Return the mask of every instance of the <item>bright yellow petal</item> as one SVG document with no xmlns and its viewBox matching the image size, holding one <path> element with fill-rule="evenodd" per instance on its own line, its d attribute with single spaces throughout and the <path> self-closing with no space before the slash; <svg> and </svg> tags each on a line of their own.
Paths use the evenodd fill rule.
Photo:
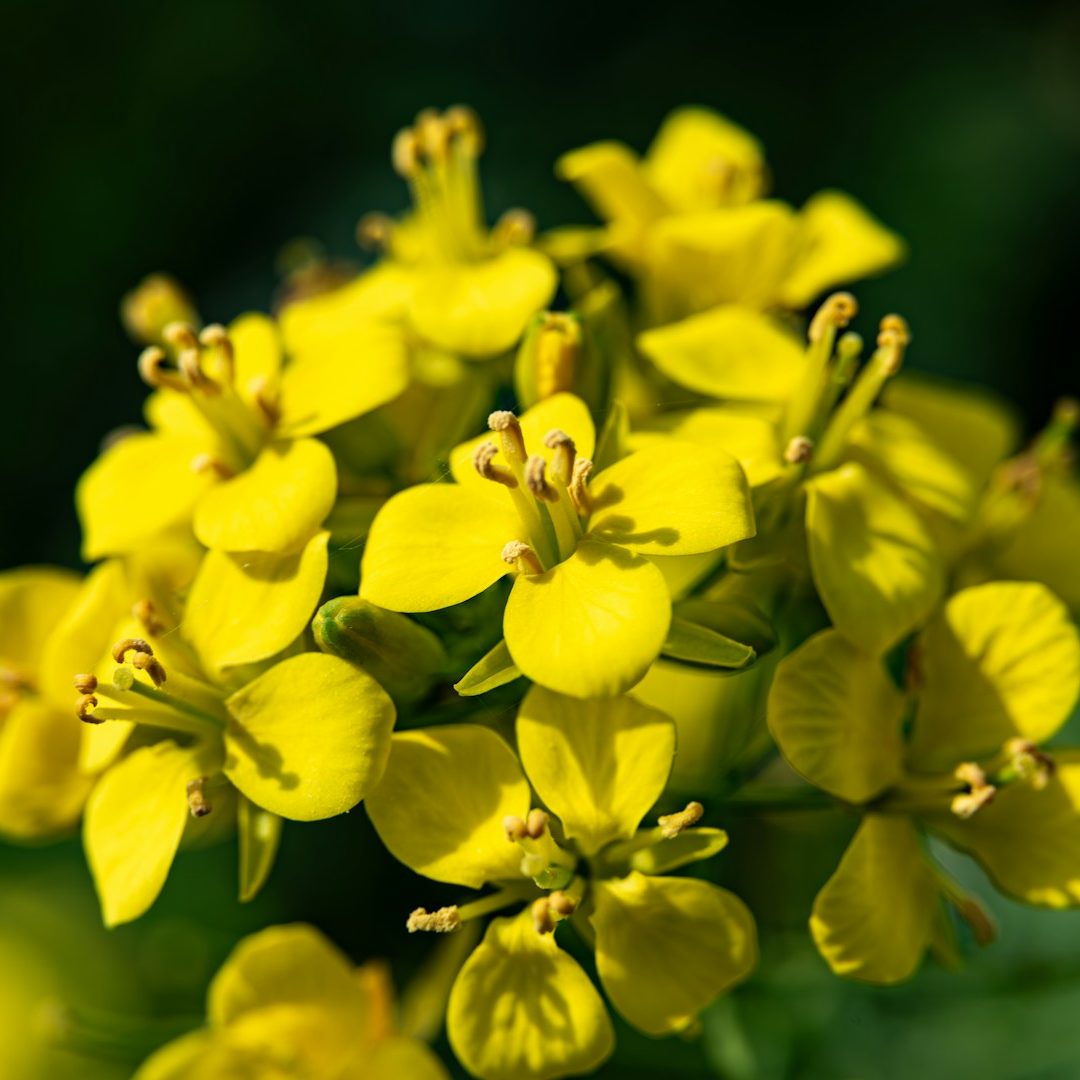
<svg viewBox="0 0 1080 1080">
<path fill-rule="evenodd" d="M 838 191 L 824 191 L 812 197 L 800 211 L 798 222 L 799 255 L 783 286 L 781 301 L 788 307 L 803 308 L 821 292 L 836 285 L 848 284 L 891 268 L 903 260 L 907 248 L 901 238 L 872 217 L 866 209 L 848 195 Z"/>
<path fill-rule="evenodd" d="M 367 811 L 380 837 L 392 855 L 418 873 L 435 880 L 477 888 L 492 880 L 520 878 L 521 849 L 507 840 L 502 821 L 507 816 L 525 817 L 530 805 L 530 792 L 513 752 L 493 731 L 477 725 L 445 725 L 397 734 L 393 738 L 391 756 L 382 780 L 366 801 Z"/>
<path fill-rule="evenodd" d="M 938 903 L 937 884 L 925 859 L 919 838 L 909 819 L 900 816 L 866 815 L 837 869 L 816 897 L 809 928 L 820 953 L 836 975 L 877 984 L 895 984 L 915 973 L 930 942 Z"/>
<path fill-rule="evenodd" d="M 396 325 L 372 321 L 347 335 L 320 342 L 318 349 L 297 351 L 284 371 L 281 381 L 281 417 L 278 431 L 293 437 L 315 434 L 362 415 L 397 397 L 407 386 L 410 372 L 408 347 L 404 331 Z"/>
<path fill-rule="evenodd" d="M 671 616 L 671 600 L 662 574 L 647 560 L 612 545 L 585 539 L 569 559 L 540 576 L 518 575 L 504 613 L 504 633 L 513 661 L 526 676 L 544 686 L 579 698 L 613 696 L 635 685 L 656 658 L 665 640 Z"/>
<path fill-rule="evenodd" d="M 437 265 L 417 276 L 410 313 L 416 331 L 429 342 L 447 351 L 469 357 L 484 357 L 503 352 L 513 346 L 521 336 L 529 319 L 547 306 L 556 289 L 557 275 L 553 265 L 547 257 L 534 250 L 512 247 L 492 257 L 473 263 Z"/>
<path fill-rule="evenodd" d="M 556 173 L 560 178 L 573 184 L 600 217 L 606 221 L 625 220 L 638 224 L 643 224 L 667 211 L 664 201 L 645 179 L 636 156 L 627 146 L 611 141 L 603 141 L 563 154 L 556 163 Z"/>
<path fill-rule="evenodd" d="M 839 798 L 855 803 L 865 803 L 891 785 L 901 776 L 903 756 L 902 723 L 906 707 L 904 695 L 895 687 L 877 659 L 855 648 L 834 629 L 819 632 L 779 663 L 768 702 L 768 725 L 787 761 L 809 781 Z"/>
<path fill-rule="evenodd" d="M 50 635 L 80 592 L 79 576 L 67 570 L 43 566 L 20 568 L 0 573 L 0 667 L 36 686 L 38 667 Z"/>
<path fill-rule="evenodd" d="M 255 401 L 250 389 L 254 380 L 264 380 L 273 387 L 280 372 L 282 356 L 282 345 L 279 330 L 273 319 L 261 313 L 247 313 L 230 322 L 228 333 L 234 350 L 235 384 L 239 392 L 250 401 Z"/>
<path fill-rule="evenodd" d="M 595 508 L 589 519 L 589 535 L 622 546 L 641 554 L 664 555 L 690 555 L 716 550 L 755 534 L 754 514 L 745 474 L 735 458 L 720 449 L 707 449 L 673 441 L 665 445 L 646 448 L 608 467 L 589 485 L 589 498 Z"/>
<path fill-rule="evenodd" d="M 289 646 L 306 628 L 319 601 L 326 577 L 328 531 L 316 533 L 298 553 L 286 553 L 209 551 L 204 558 L 187 603 L 183 628 L 184 635 L 193 643 L 204 663 L 213 670 L 264 659 Z"/>
<path fill-rule="evenodd" d="M 281 552 L 295 551 L 302 547 L 318 529 L 330 511 L 337 493 L 337 476 L 333 457 L 325 445 L 313 438 L 274 444 L 264 449 L 251 467 L 231 480 L 217 485 L 200 500 L 195 511 L 194 525 L 196 536 L 205 546 L 220 550 L 240 552 L 250 551 Z"/>
<path fill-rule="evenodd" d="M 388 758 L 395 711 L 390 698 L 370 676 L 342 659 L 319 653 L 303 653 L 280 662 L 231 696 L 226 704 L 233 719 L 226 730 L 226 776 L 255 804 L 288 819 L 307 821 L 330 817 L 353 808 L 379 780 Z"/>
<path fill-rule="evenodd" d="M 219 435 L 189 393 L 163 388 L 149 394 L 144 403 L 143 412 L 148 425 L 158 433 L 185 438 L 199 442 L 203 450 L 208 451 L 219 443 Z"/>
<path fill-rule="evenodd" d="M 789 329 L 769 316 L 733 303 L 639 334 L 637 343 L 642 353 L 652 361 L 663 374 L 681 385 L 712 397 L 751 401 L 784 401 L 790 396 L 800 378 L 805 360 L 805 346 Z"/>
<path fill-rule="evenodd" d="M 561 821 L 566 837 L 575 840 L 585 855 L 594 853 L 612 839 L 631 836 L 664 789 L 675 753 L 675 728 L 669 717 L 626 696 L 588 701 L 575 700 L 534 685 L 521 704 L 517 720 L 518 752 L 531 784 L 544 803 Z"/>
<path fill-rule="evenodd" d="M 673 208 L 684 211 L 707 210 L 726 203 L 747 201 L 759 194 L 764 177 L 764 157 L 761 145 L 752 135 L 714 111 L 698 107 L 684 107 L 673 112 L 665 120 L 648 151 L 642 169 L 649 182 Z"/>
<path fill-rule="evenodd" d="M 943 567 L 933 539 L 915 513 L 861 466 L 851 463 L 814 478 L 809 484 L 806 522 L 811 568 L 816 587 L 835 627 L 864 651 L 879 655 L 927 617 L 943 590 Z"/>
<path fill-rule="evenodd" d="M 917 645 L 922 687 L 911 743 L 912 760 L 923 770 L 946 770 L 965 760 L 993 754 L 1009 739 L 1019 735 L 1039 743 L 1051 737 L 1067 719 L 1080 694 L 1080 640 L 1066 608 L 1046 587 L 1035 583 L 999 582 L 968 588 L 951 597 L 940 614 L 924 630 Z"/>
<path fill-rule="evenodd" d="M 557 946 L 554 934 L 538 934 L 527 911 L 517 917 L 493 919 L 483 940 L 462 968 L 450 995 L 447 1017 L 448 1036 L 454 1052 L 466 1069 L 482 1080 L 548 1080 L 591 1072 L 614 1050 L 614 1034 L 602 999 L 580 966 Z"/>
<path fill-rule="evenodd" d="M 205 442 L 183 436 L 139 433 L 125 437 L 105 451 L 83 475 L 76 488 L 76 501 L 83 530 L 83 556 L 88 562 L 112 554 L 121 554 L 137 549 L 156 536 L 189 520 L 198 500 L 214 481 L 206 474 L 193 472 L 192 461 L 207 449 Z"/>
<path fill-rule="evenodd" d="M 1056 771 L 1042 791 L 1023 780 L 999 789 L 993 801 L 980 808 L 971 818 L 963 821 L 950 817 L 932 822 L 933 827 L 957 846 L 975 856 L 1001 890 L 1023 902 L 1054 908 L 1072 907 L 1080 904 L 1080 752 L 1072 750 L 1055 754 Z"/>
<path fill-rule="evenodd" d="M 606 993 L 617 1011 L 629 1022 L 650 1035 L 658 1036 L 687 1028 L 709 1003 L 750 974 L 757 962 L 756 926 L 747 907 L 733 894 L 706 881 L 686 878 L 648 877 L 636 871 L 623 879 L 598 882 L 593 893 L 595 908 L 591 921 L 596 933 L 597 968 Z"/>
<path fill-rule="evenodd" d="M 381 508 L 372 525 L 361 565 L 360 596 L 390 610 L 413 612 L 435 610 L 457 604 L 483 591 L 510 570 L 500 554 L 510 539 L 523 539 L 523 527 L 507 494 L 497 489 L 493 494 L 454 484 L 422 484 L 395 495 Z"/>
<path fill-rule="evenodd" d="M 87 857 L 102 907 L 105 924 L 111 927 L 138 918 L 151 906 L 163 887 L 190 815 L 186 791 L 187 782 L 206 773 L 198 754 L 169 740 L 136 750 L 106 772 L 95 788 L 87 804 L 83 836 Z"/>
</svg>

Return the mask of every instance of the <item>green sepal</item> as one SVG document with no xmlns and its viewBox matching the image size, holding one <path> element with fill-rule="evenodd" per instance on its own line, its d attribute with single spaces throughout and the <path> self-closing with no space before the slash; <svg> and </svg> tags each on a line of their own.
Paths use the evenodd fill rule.
<svg viewBox="0 0 1080 1080">
<path fill-rule="evenodd" d="M 246 902 L 252 900 L 263 887 L 275 863 L 282 829 L 282 818 L 256 805 L 240 794 L 238 803 L 237 822 L 239 845 L 239 901 Z"/>
<path fill-rule="evenodd" d="M 505 640 L 501 640 L 483 657 L 454 685 L 454 689 L 462 696 L 476 696 L 510 683 L 521 676 L 521 672 L 515 664 L 506 645 Z"/>
<path fill-rule="evenodd" d="M 693 665 L 741 671 L 753 662 L 757 654 L 753 648 L 699 624 L 679 616 L 673 616 L 667 638 L 660 652 L 665 658 Z"/>
<path fill-rule="evenodd" d="M 724 830 L 708 827 L 703 827 L 689 830 L 634 852 L 629 861 L 632 869 L 651 875 L 662 874 L 691 863 L 708 859 L 725 848 L 728 842 L 728 835 Z"/>
</svg>

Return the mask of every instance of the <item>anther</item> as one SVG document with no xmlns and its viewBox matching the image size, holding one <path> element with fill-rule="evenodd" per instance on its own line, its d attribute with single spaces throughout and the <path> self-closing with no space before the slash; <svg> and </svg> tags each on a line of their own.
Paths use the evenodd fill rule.
<svg viewBox="0 0 1080 1080">
<path fill-rule="evenodd" d="M 879 325 L 879 337 L 878 344 L 881 344 L 880 335 L 886 334 L 900 339 L 900 345 L 907 346 L 911 341 L 911 335 L 908 323 L 902 316 L 892 313 L 883 317 Z"/>
<path fill-rule="evenodd" d="M 73 683 L 76 690 L 82 695 L 92 695 L 98 686 L 98 681 L 95 675 L 87 673 L 81 673 L 74 676 Z"/>
<path fill-rule="evenodd" d="M 529 812 L 526 819 L 526 829 L 528 837 L 535 840 L 543 836 L 547 828 L 549 821 L 549 815 L 541 809 L 537 808 L 533 808 Z"/>
<path fill-rule="evenodd" d="M 1056 770 L 1056 764 L 1052 757 L 1044 752 L 1031 740 L 1019 737 L 1009 740 L 1004 747 L 1004 751 L 1009 758 L 1010 762 L 1018 777 L 1029 782 L 1037 790 L 1042 790 L 1048 785 Z"/>
<path fill-rule="evenodd" d="M 492 441 L 485 441 L 477 446 L 473 456 L 473 465 L 477 472 L 484 478 L 501 484 L 509 488 L 516 488 L 518 484 L 516 479 L 507 467 L 492 461 L 499 450 Z"/>
<path fill-rule="evenodd" d="M 536 220 L 529 211 L 519 208 L 513 208 L 500 215 L 492 231 L 492 239 L 498 247 L 516 247 L 527 246 L 533 241 L 536 231 Z"/>
<path fill-rule="evenodd" d="M 159 636 L 165 632 L 166 628 L 159 618 L 153 601 L 148 598 L 141 598 L 132 605 L 132 616 L 139 622 L 150 636 Z"/>
<path fill-rule="evenodd" d="M 589 475 L 593 467 L 593 462 L 586 458 L 578 458 L 574 463 L 571 479 L 568 489 L 572 502 L 580 517 L 587 517 L 591 512 L 591 500 L 586 486 Z"/>
<path fill-rule="evenodd" d="M 543 567 L 535 552 L 529 545 L 521 541 L 514 540 L 507 542 L 502 551 L 502 559 L 507 563 L 515 566 L 518 572 L 530 575 L 538 575 L 544 572 Z"/>
<path fill-rule="evenodd" d="M 155 656 L 137 652 L 132 659 L 132 663 L 135 668 L 145 672 L 150 678 L 156 687 L 160 687 L 166 682 L 167 676 L 164 667 Z"/>
<path fill-rule="evenodd" d="M 455 139 L 457 145 L 472 157 L 477 157 L 482 153 L 484 144 L 484 132 L 482 124 L 474 111 L 467 106 L 460 105 L 449 108 L 444 114 L 442 119 L 451 137 Z"/>
<path fill-rule="evenodd" d="M 226 480 L 230 479 L 236 474 L 230 467 L 219 459 L 206 452 L 198 454 L 192 458 L 190 465 L 191 471 L 197 474 L 214 473 L 219 479 Z"/>
<path fill-rule="evenodd" d="M 704 813 L 703 805 L 696 801 L 691 801 L 683 810 L 672 814 L 660 816 L 658 822 L 662 837 L 666 839 L 671 839 L 677 836 L 683 831 L 700 821 Z"/>
<path fill-rule="evenodd" d="M 186 393 L 189 389 L 188 384 L 176 373 L 166 368 L 167 357 L 163 349 L 157 346 L 149 346 L 140 353 L 137 364 L 140 377 L 149 386 L 156 389 L 167 388 Z"/>
<path fill-rule="evenodd" d="M 92 711 L 98 704 L 98 698 L 89 692 L 80 696 L 76 701 L 75 710 L 76 715 L 82 722 L 93 724 L 101 724 L 103 721 L 94 717 Z"/>
<path fill-rule="evenodd" d="M 407 929 L 410 934 L 420 931 L 426 932 L 445 933 L 457 930 L 462 925 L 458 906 L 447 906 L 430 913 L 421 907 L 410 913 L 407 922 Z"/>
<path fill-rule="evenodd" d="M 536 932 L 541 935 L 554 932 L 555 927 L 555 921 L 552 915 L 550 902 L 547 897 L 540 897 L 530 906 L 530 911 Z"/>
<path fill-rule="evenodd" d="M 137 638 L 125 638 L 114 644 L 111 650 L 111 656 L 118 665 L 124 663 L 127 653 L 132 651 L 149 656 L 153 656 L 153 650 L 149 643 L 143 639 Z"/>
<path fill-rule="evenodd" d="M 576 454 L 576 448 L 572 439 L 564 432 L 558 429 L 554 429 L 546 434 L 544 438 L 544 444 L 546 448 L 553 450 L 552 461 L 552 472 L 556 479 L 568 488 L 572 480 Z"/>
<path fill-rule="evenodd" d="M 967 786 L 968 790 L 954 796 L 950 807 L 953 814 L 963 819 L 971 818 L 979 809 L 993 801 L 997 790 L 988 780 L 985 773 L 978 765 L 969 762 L 960 764 L 953 773 L 956 778 Z"/>
<path fill-rule="evenodd" d="M 549 894 L 548 901 L 551 908 L 556 914 L 563 918 L 567 918 L 574 913 L 577 907 L 577 901 L 571 896 L 561 890 L 556 890 Z"/>
<path fill-rule="evenodd" d="M 390 249 L 394 227 L 392 220 L 388 215 L 378 212 L 367 213 L 358 223 L 356 230 L 356 237 L 358 245 L 363 249 L 381 252 Z"/>
<path fill-rule="evenodd" d="M 188 323 L 176 321 L 165 326 L 162 332 L 163 339 L 179 351 L 198 351 L 199 347 L 198 337 L 193 327 Z"/>
<path fill-rule="evenodd" d="M 210 324 L 203 329 L 199 336 L 199 341 L 204 348 L 220 350 L 223 366 L 223 372 L 226 382 L 232 384 L 235 374 L 235 351 L 231 340 L 225 327 L 219 324 Z"/>
<path fill-rule="evenodd" d="M 206 777 L 198 777 L 188 782 L 186 786 L 186 792 L 189 809 L 192 817 L 199 818 L 206 816 L 211 812 L 212 807 L 205 797 L 205 791 Z"/>
<path fill-rule="evenodd" d="M 792 438 L 785 449 L 783 456 L 785 461 L 789 464 L 805 464 L 811 460 L 813 453 L 813 441 L 807 437 L 799 435 Z"/>
<path fill-rule="evenodd" d="M 419 151 L 417 138 L 412 128 L 406 128 L 398 132 L 392 143 L 391 158 L 393 168 L 401 176 L 406 179 L 410 179 L 417 173 L 419 166 Z"/>
<path fill-rule="evenodd" d="M 828 327 L 844 329 L 858 312 L 858 304 L 854 297 L 848 292 L 838 292 L 827 297 L 811 320 L 808 335 L 810 341 L 815 343 L 821 341 Z"/>
<path fill-rule="evenodd" d="M 529 490 L 535 497 L 544 501 L 553 503 L 558 501 L 559 497 L 557 492 L 546 479 L 546 461 L 541 455 L 532 455 L 527 459 L 524 472 L 526 484 Z"/>
<path fill-rule="evenodd" d="M 524 440 L 518 420 L 514 413 L 506 410 L 500 410 L 490 414 L 488 418 L 488 425 L 491 430 L 499 434 L 503 447 L 504 455 L 508 457 L 515 455 L 519 461 L 524 461 L 527 455 Z"/>
<path fill-rule="evenodd" d="M 527 824 L 523 818 L 513 815 L 509 815 L 503 818 L 502 825 L 508 840 L 512 842 L 517 842 L 525 838 L 528 834 Z"/>
</svg>

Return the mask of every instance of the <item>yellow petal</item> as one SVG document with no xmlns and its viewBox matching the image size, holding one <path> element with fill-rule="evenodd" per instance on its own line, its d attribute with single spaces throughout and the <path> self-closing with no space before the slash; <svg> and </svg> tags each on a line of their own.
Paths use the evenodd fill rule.
<svg viewBox="0 0 1080 1080">
<path fill-rule="evenodd" d="M 622 220 L 643 224 L 667 211 L 664 201 L 645 179 L 635 154 L 627 147 L 617 142 L 603 141 L 563 154 L 556 163 L 556 173 L 560 178 L 573 184 L 601 218 L 607 221 Z"/>
<path fill-rule="evenodd" d="M 789 307 L 803 308 L 821 292 L 836 285 L 848 284 L 891 268 L 903 260 L 907 249 L 901 238 L 872 217 L 865 208 L 849 196 L 839 191 L 824 191 L 812 197 L 800 212 L 798 220 L 799 255 L 783 286 L 782 302 Z"/>
<path fill-rule="evenodd" d="M 249 313 L 239 317 L 229 324 L 228 333 L 234 350 L 235 382 L 237 390 L 250 402 L 255 401 L 251 391 L 252 383 L 256 380 L 264 380 L 271 386 L 275 385 L 281 367 L 282 347 L 279 331 L 273 319 L 260 313 Z"/>
<path fill-rule="evenodd" d="M 0 573 L 0 666 L 38 687 L 37 671 L 48 640 L 57 623 L 75 601 L 80 591 L 79 577 L 70 571 L 43 566 L 15 569 Z"/>
<path fill-rule="evenodd" d="M 562 430 L 574 440 L 577 456 L 591 459 L 595 446 L 595 428 L 587 406 L 581 399 L 570 393 L 558 393 L 540 402 L 521 415 L 519 422 L 527 451 L 531 455 L 542 455 L 550 468 L 553 451 L 543 445 L 545 436 L 554 429 Z M 493 484 L 478 474 L 473 464 L 475 449 L 483 442 L 491 441 L 499 445 L 498 436 L 489 431 L 454 448 L 450 455 L 450 463 L 453 476 L 460 484 L 477 486 L 490 494 Z M 505 464 L 500 448 L 492 460 L 496 464 Z"/>
<path fill-rule="evenodd" d="M 920 769 L 947 770 L 961 761 L 993 754 L 1010 738 L 1019 735 L 1039 743 L 1051 737 L 1067 719 L 1080 693 L 1080 640 L 1066 608 L 1046 587 L 1035 583 L 999 582 L 968 588 L 951 597 L 940 614 L 924 629 L 917 646 L 923 686 L 912 735 L 911 752 Z"/>
<path fill-rule="evenodd" d="M 203 497 L 196 508 L 194 524 L 196 536 L 205 546 L 219 550 L 280 552 L 295 551 L 306 543 L 328 515 L 337 493 L 336 469 L 333 457 L 325 445 L 312 438 L 270 445 L 264 449 L 251 467 L 234 478 L 216 486 Z"/>
<path fill-rule="evenodd" d="M 787 761 L 809 781 L 839 798 L 856 803 L 865 803 L 895 782 L 902 773 L 903 754 L 902 723 L 906 708 L 905 697 L 893 684 L 878 660 L 856 648 L 832 628 L 816 634 L 779 663 L 768 702 L 768 724 Z"/>
<path fill-rule="evenodd" d="M 648 877 L 636 871 L 623 879 L 597 882 L 594 893 L 595 910 L 591 920 L 596 933 L 597 968 L 606 993 L 617 1011 L 633 1025 L 654 1037 L 687 1028 L 716 997 L 748 976 L 757 962 L 756 926 L 747 907 L 733 894 L 706 881 L 686 878 Z"/>
<path fill-rule="evenodd" d="M 258 806 L 292 820 L 317 820 L 345 812 L 355 806 L 379 780 L 388 757 L 395 712 L 390 698 L 369 675 L 340 658 L 316 653 L 306 653 L 281 661 L 230 697 L 226 704 L 233 719 L 227 728 L 225 772 L 240 791 Z"/>
<path fill-rule="evenodd" d="M 649 149 L 643 167 L 643 172 L 651 184 L 673 208 L 684 211 L 707 210 L 728 202 L 742 202 L 756 197 L 763 183 L 764 157 L 760 143 L 746 131 L 714 111 L 698 107 L 685 107 L 675 111 L 667 117 Z"/>
<path fill-rule="evenodd" d="M 220 1071 L 214 1072 L 209 1068 L 213 1063 L 214 1037 L 209 1031 L 197 1030 L 172 1041 L 156 1051 L 144 1061 L 135 1074 L 133 1080 L 187 1080 L 195 1074 L 203 1080 L 225 1080 Z"/>
<path fill-rule="evenodd" d="M 914 974 L 930 942 L 938 903 L 937 884 L 924 856 L 919 838 L 909 819 L 900 816 L 866 815 L 837 869 L 816 897 L 810 921 L 811 933 L 819 951 L 836 975 L 877 984 L 895 984 Z"/>
<path fill-rule="evenodd" d="M 493 919 L 483 940 L 462 968 L 450 995 L 447 1018 L 448 1036 L 456 1056 L 469 1072 L 484 1080 L 546 1080 L 592 1072 L 614 1049 L 614 1032 L 600 996 L 576 961 L 558 948 L 554 934 L 537 934 L 527 911 L 517 917 Z"/>
<path fill-rule="evenodd" d="M 135 550 L 157 535 L 188 521 L 198 500 L 214 481 L 206 474 L 193 471 L 191 462 L 208 448 L 203 441 L 184 436 L 139 433 L 125 437 L 105 451 L 82 476 L 76 488 L 76 501 L 83 530 L 83 556 L 87 561 Z"/>
<path fill-rule="evenodd" d="M 805 360 L 803 344 L 791 331 L 773 318 L 737 304 L 729 303 L 665 326 L 646 331 L 636 339 L 640 350 L 668 377 L 681 385 L 713 397 L 752 401 L 784 401 L 789 397 L 799 380 Z"/>
<path fill-rule="evenodd" d="M 521 704 L 517 720 L 518 752 L 531 784 L 546 806 L 561 820 L 567 838 L 574 839 L 585 854 L 593 854 L 612 839 L 631 836 L 665 788 L 675 751 L 675 728 L 669 717 L 626 696 L 588 701 L 575 700 L 534 685 Z"/>
<path fill-rule="evenodd" d="M 645 448 L 605 469 L 589 487 L 589 498 L 595 508 L 589 519 L 589 534 L 639 553 L 657 555 L 690 555 L 716 550 L 755 534 L 754 513 L 745 475 L 735 458 L 721 450 L 701 448 L 673 441 L 665 445 Z"/>
<path fill-rule="evenodd" d="M 278 430 L 292 437 L 315 434 L 362 415 L 395 398 L 405 389 L 409 380 L 409 353 L 404 331 L 396 325 L 372 321 L 348 334 L 320 342 L 316 349 L 306 348 L 295 352 L 281 379 L 281 417 Z"/>
<path fill-rule="evenodd" d="M 320 599 L 326 576 L 328 531 L 316 533 L 298 553 L 207 551 L 188 598 L 183 628 L 184 635 L 193 643 L 204 663 L 213 670 L 264 659 L 287 647 L 305 630 Z"/>
<path fill-rule="evenodd" d="M 1001 890 L 1023 902 L 1054 908 L 1080 905 L 1080 752 L 1069 750 L 1054 755 L 1057 768 L 1046 787 L 1039 791 L 1023 780 L 999 789 L 993 801 L 979 809 L 971 818 L 963 821 L 951 817 L 933 821 L 932 826 L 951 842 L 976 857 Z"/>
<path fill-rule="evenodd" d="M 879 655 L 929 615 L 943 590 L 943 566 L 933 540 L 917 515 L 861 466 L 851 463 L 814 478 L 809 484 L 806 522 L 811 567 L 816 587 L 835 627 L 864 651 Z"/>
<path fill-rule="evenodd" d="M 392 855 L 418 873 L 435 880 L 477 888 L 492 880 L 520 878 L 521 850 L 507 840 L 502 823 L 506 816 L 524 817 L 530 807 L 530 792 L 512 751 L 493 731 L 477 725 L 445 725 L 395 734 L 390 759 L 382 780 L 366 801 L 367 811 L 380 837 Z"/>
<path fill-rule="evenodd" d="M 83 836 L 87 857 L 101 903 L 105 924 L 111 927 L 140 917 L 153 903 L 163 887 L 190 815 L 186 792 L 187 783 L 206 772 L 198 754 L 169 740 L 136 750 L 108 770 L 96 786 L 87 804 Z"/>
<path fill-rule="evenodd" d="M 511 569 L 500 556 L 508 540 L 524 538 L 523 528 L 508 496 L 500 489 L 490 494 L 455 484 L 421 484 L 395 495 L 381 508 L 372 525 L 361 564 L 360 596 L 390 610 L 413 612 L 435 610 L 457 604 L 483 591 Z"/>
<path fill-rule="evenodd" d="M 415 328 L 422 337 L 439 348 L 468 357 L 484 357 L 503 352 L 513 346 L 521 336 L 529 319 L 547 306 L 555 291 L 558 275 L 547 257 L 534 250 L 512 247 L 494 256 L 475 263 L 439 264 L 417 275 L 410 313 Z"/>
<path fill-rule="evenodd" d="M 578 697 L 612 696 L 632 687 L 644 674 L 663 646 L 671 616 L 670 597 L 662 574 L 647 560 L 612 545 L 585 539 L 569 559 L 540 576 L 518 575 L 504 613 L 504 633 L 513 661 L 527 677 L 551 689 Z"/>
</svg>

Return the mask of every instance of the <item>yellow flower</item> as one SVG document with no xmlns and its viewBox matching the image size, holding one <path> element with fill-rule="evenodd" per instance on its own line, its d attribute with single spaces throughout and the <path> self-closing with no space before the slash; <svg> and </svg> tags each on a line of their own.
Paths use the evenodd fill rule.
<svg viewBox="0 0 1080 1080">
<path fill-rule="evenodd" d="M 638 681 L 664 645 L 671 619 L 671 594 L 652 557 L 710 552 L 754 534 L 753 517 L 744 476 L 735 460 L 722 451 L 689 450 L 676 443 L 642 451 L 609 466 L 588 484 L 595 431 L 585 405 L 573 395 L 561 394 L 546 399 L 518 419 L 508 412 L 493 413 L 489 421 L 499 444 L 481 438 L 457 448 L 450 457 L 456 484 L 420 484 L 389 499 L 373 523 L 362 562 L 360 596 L 390 610 L 414 612 L 444 608 L 474 596 L 510 572 L 515 576 L 503 620 L 506 645 L 516 667 L 532 680 L 568 694 L 584 697 L 618 694 Z"/>
<path fill-rule="evenodd" d="M 197 1075 L 202 1080 L 234 1080 L 243 1076 L 259 1080 L 292 1080 L 301 1076 L 330 1080 L 445 1080 L 447 1072 L 428 1046 L 395 1030 L 393 991 L 385 968 L 375 962 L 356 967 L 317 930 L 302 923 L 268 928 L 242 940 L 216 975 L 208 991 L 207 1026 L 166 1045 L 151 1056 L 136 1073 L 136 1080 L 184 1080 Z"/>
<path fill-rule="evenodd" d="M 371 676 L 338 657 L 287 649 L 306 626 L 321 589 L 323 571 L 317 566 L 312 580 L 302 552 L 291 575 L 274 584 L 274 565 L 246 577 L 228 553 L 206 553 L 178 627 L 164 602 L 141 608 L 142 622 L 130 620 L 105 662 L 76 677 L 78 715 L 90 725 L 93 760 L 108 767 L 89 798 L 84 825 L 84 842 L 107 925 L 126 922 L 144 913 L 159 894 L 181 842 L 226 830 L 235 822 L 240 838 L 240 898 L 253 897 L 272 867 L 283 817 L 307 822 L 343 813 L 358 803 L 380 776 L 388 754 L 395 713 L 391 700 Z M 252 621 L 251 635 L 263 651 L 276 645 L 277 656 L 255 663 L 242 637 Z M 325 552 L 326 533 L 319 533 L 308 545 Z"/>
<path fill-rule="evenodd" d="M 914 709 L 908 732 L 909 702 L 876 660 L 828 629 L 814 636 L 780 664 L 769 701 L 769 725 L 785 757 L 805 778 L 840 801 L 860 806 L 864 816 L 849 850 L 815 902 L 810 925 L 817 946 L 836 974 L 888 984 L 907 978 L 942 932 L 941 896 L 953 904 L 962 916 L 983 921 L 975 904 L 925 855 L 920 826 L 975 856 L 1002 891 L 1029 903 L 1059 908 L 1080 902 L 1080 751 L 1064 750 L 1049 756 L 1038 747 L 1065 722 L 1080 692 L 1080 640 L 1064 606 L 1042 584 L 992 583 L 957 592 L 914 641 L 907 659 Z"/>
<path fill-rule="evenodd" d="M 594 947 L 600 980 L 613 1007 L 633 1025 L 654 1036 L 686 1029 L 705 1006 L 748 974 L 756 962 L 756 937 L 751 914 L 733 894 L 702 880 L 656 876 L 719 852 L 727 840 L 722 830 L 694 827 L 703 814 L 699 803 L 660 819 L 657 828 L 637 829 L 665 788 L 674 753 L 674 728 L 667 716 L 628 697 L 582 701 L 533 686 L 521 705 L 515 728 L 521 767 L 508 746 L 490 730 L 477 725 L 448 725 L 395 735 L 388 771 L 367 802 L 368 813 L 389 851 L 416 871 L 435 880 L 477 888 L 489 882 L 499 890 L 458 908 L 412 912 L 409 929 L 452 930 L 469 920 L 519 902 L 528 904 L 520 914 L 496 919 L 460 971 L 450 995 L 447 1026 L 452 1047 L 468 1070 L 485 1080 L 558 1077 L 590 1071 L 610 1054 L 614 1036 L 600 996 L 578 964 L 556 945 L 566 920 Z M 530 786 L 550 814 L 534 806 Z"/>
<path fill-rule="evenodd" d="M 799 212 L 780 201 L 763 199 L 767 172 L 760 146 L 754 138 L 719 115 L 703 108 L 684 108 L 669 115 L 643 161 L 620 143 L 600 142 L 566 154 L 557 163 L 558 174 L 575 184 L 607 225 L 600 237 L 580 236 L 576 245 L 563 238 L 559 246 L 570 256 L 606 249 L 637 278 L 648 322 L 658 325 L 718 307 L 748 321 L 765 308 L 802 308 L 825 289 L 889 269 L 904 256 L 903 242 L 850 197 L 838 191 L 819 192 Z"/>
</svg>

